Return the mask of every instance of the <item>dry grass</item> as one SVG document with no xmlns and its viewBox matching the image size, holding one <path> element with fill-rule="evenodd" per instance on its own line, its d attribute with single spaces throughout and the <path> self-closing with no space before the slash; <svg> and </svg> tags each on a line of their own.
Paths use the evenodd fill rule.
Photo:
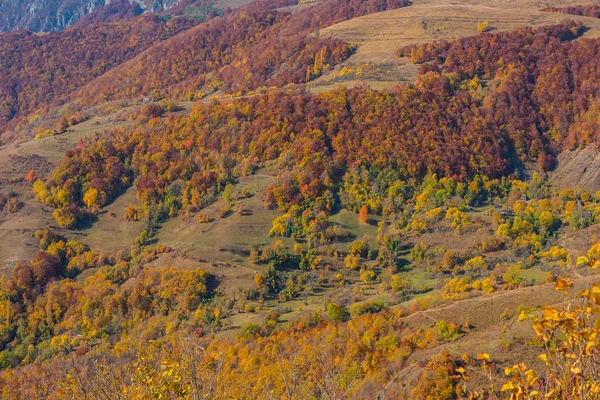
<svg viewBox="0 0 600 400">
<path fill-rule="evenodd" d="M 558 165 L 551 177 L 550 181 L 560 189 L 569 188 L 573 188 L 575 182 L 578 188 L 588 191 L 593 194 L 600 190 L 600 152 L 591 147 L 563 152 L 558 158 Z"/>
<path fill-rule="evenodd" d="M 357 52 L 342 65 L 316 81 L 311 89 L 316 92 L 328 90 L 338 85 L 353 86 L 368 84 L 376 90 L 415 80 L 417 67 L 395 56 L 396 49 L 407 44 L 477 35 L 477 22 L 489 21 L 492 32 L 559 22 L 568 18 L 580 21 L 591 28 L 585 36 L 600 36 L 600 20 L 539 12 L 540 8 L 559 3 L 522 0 L 483 1 L 416 0 L 411 7 L 371 15 L 345 22 L 323 30 L 321 34 L 341 38 L 359 46 Z M 247 262 L 247 252 L 252 244 L 263 245 L 274 241 L 268 235 L 273 219 L 281 214 L 279 210 L 264 210 L 261 197 L 265 189 L 275 179 L 272 175 L 258 174 L 241 179 L 237 190 L 248 189 L 254 196 L 236 201 L 232 214 L 222 219 L 216 215 L 225 203 L 222 198 L 200 212 L 214 218 L 213 222 L 202 224 L 196 221 L 195 215 L 188 219 L 177 217 L 163 224 L 157 236 L 158 242 L 173 247 L 176 251 L 162 255 L 149 266 L 171 266 L 184 269 L 202 268 L 220 278 L 220 290 L 231 295 L 238 289 L 252 287 L 254 275 L 265 267 Z M 408 363 L 419 363 L 445 346 L 458 356 L 463 352 L 486 351 L 501 364 L 512 364 L 517 358 L 534 362 L 538 349 L 523 346 L 520 339 L 532 334 L 524 324 L 510 324 L 506 335 L 501 332 L 510 321 L 499 318 L 507 310 L 514 310 L 519 304 L 528 306 L 562 302 L 562 295 L 554 290 L 552 285 L 542 285 L 461 301 L 415 314 L 405 319 L 410 326 L 432 325 L 438 318 L 461 323 L 467 319 L 474 328 L 459 340 L 418 353 Z M 92 119 L 76 126 L 63 135 L 0 147 L 0 182 L 23 177 L 33 159 L 49 171 L 60 162 L 66 150 L 72 147 L 82 138 L 130 123 L 116 120 L 116 113 Z M 25 202 L 25 207 L 17 214 L 0 216 L 0 266 L 5 266 L 10 260 L 31 258 L 37 249 L 37 241 L 33 235 L 35 231 L 53 223 L 49 210 L 42 207 L 32 196 L 30 187 L 16 185 L 15 189 Z M 127 222 L 122 219 L 126 206 L 135 203 L 135 189 L 131 188 L 107 207 L 89 229 L 66 233 L 78 237 L 92 248 L 103 251 L 115 251 L 129 248 L 141 229 L 141 223 Z M 281 305 L 292 311 L 282 313 L 282 321 L 291 321 L 306 311 L 322 309 L 324 302 L 353 297 L 353 289 L 359 286 L 356 274 L 340 269 L 353 282 L 342 288 L 331 286 L 302 300 L 295 300 Z M 434 246 L 465 250 L 470 246 L 477 233 L 462 236 L 451 233 L 444 235 L 437 233 L 415 238 Z M 592 227 L 588 230 L 565 236 L 559 244 L 575 254 L 581 254 L 600 237 L 599 227 Z M 332 216 L 331 220 L 344 225 L 358 236 L 376 234 L 375 225 L 359 226 L 355 214 L 345 211 Z M 228 322 L 235 327 L 251 321 L 262 322 L 264 314 L 233 314 Z M 386 300 L 387 294 L 374 285 L 365 291 L 359 301 Z M 419 268 L 402 273 L 415 284 L 433 284 Z M 354 72 L 340 79 L 339 72 L 344 66 L 354 71 L 361 67 L 361 76 Z M 406 380 L 414 378 L 420 369 L 416 368 L 406 373 Z M 250 215 L 241 215 L 236 211 L 240 207 L 251 210 Z M 233 1 L 225 0 L 229 6 L 244 4 L 247 0 Z M 590 282 L 582 278 L 577 280 L 579 288 Z M 184 112 L 191 108 L 191 103 L 183 103 Z M 348 244 L 339 243 L 340 250 L 344 251 Z M 267 304 L 266 312 L 277 305 Z"/>
<path fill-rule="evenodd" d="M 66 151 L 74 146 L 82 138 L 88 137 L 97 132 L 120 126 L 121 124 L 112 122 L 114 115 L 91 119 L 73 127 L 67 132 L 61 135 L 49 137 L 37 140 L 31 140 L 21 143 L 11 143 L 0 148 L 0 192 L 4 193 L 12 189 L 20 195 L 20 200 L 25 203 L 25 207 L 15 214 L 0 215 L 0 267 L 4 268 L 13 261 L 20 259 L 29 259 L 33 257 L 38 248 L 38 242 L 33 235 L 36 231 L 55 224 L 51 214 L 51 210 L 41 205 L 34 197 L 30 186 L 18 183 L 14 184 L 7 183 L 25 177 L 29 169 L 35 169 L 38 176 L 46 176 L 62 160 Z"/>
<path fill-rule="evenodd" d="M 253 0 L 218 0 L 214 3 L 217 8 L 221 8 L 223 9 L 228 7 L 233 9 L 238 8 L 244 5 L 251 3 Z"/>
<path fill-rule="evenodd" d="M 97 219 L 89 229 L 80 232 L 79 239 L 95 250 L 107 252 L 113 252 L 121 250 L 128 251 L 141 231 L 142 227 L 142 222 L 126 221 L 123 217 L 128 206 L 137 203 L 134 187 L 130 187 L 124 194 L 117 198 L 114 202 L 103 208 Z"/>
<path fill-rule="evenodd" d="M 442 39 L 450 40 L 478 34 L 477 27 L 478 22 L 488 21 L 491 32 L 512 30 L 527 26 L 538 26 L 558 23 L 566 19 L 580 21 L 589 28 L 584 37 L 600 37 L 600 20 L 592 18 L 553 13 L 542 13 L 538 9 L 557 4 L 563 5 L 576 3 L 569 1 L 549 1 L 545 2 L 525 0 L 471 0 L 457 2 L 452 0 L 415 0 L 412 6 L 395 10 L 372 14 L 341 23 L 322 30 L 321 34 L 345 40 L 357 46 L 357 52 L 343 63 L 313 83 L 314 91 L 322 91 L 338 85 L 357 86 L 356 79 L 340 79 L 339 74 L 343 67 L 355 68 L 367 64 L 381 68 L 377 73 L 365 73 L 357 80 L 364 84 L 373 84 L 375 88 L 390 87 L 406 82 L 414 81 L 417 69 L 405 60 L 399 60 L 394 53 L 398 48 L 409 44 L 424 43 Z"/>
<path fill-rule="evenodd" d="M 422 372 L 422 366 L 445 347 L 458 359 L 466 352 L 473 358 L 479 353 L 489 353 L 497 376 L 503 376 L 503 368 L 521 362 L 540 371 L 544 370 L 543 364 L 537 357 L 543 350 L 526 342 L 534 336 L 530 321 L 518 322 L 518 306 L 535 307 L 545 305 L 558 306 L 565 301 L 564 293 L 556 291 L 552 283 L 514 290 L 499 292 L 493 294 L 456 302 L 413 314 L 404 319 L 409 327 L 430 326 L 441 319 L 463 325 L 467 320 L 472 327 L 465 330 L 465 335 L 453 342 L 431 347 L 423 351 L 416 352 L 411 355 L 403 371 L 399 372 L 400 382 L 408 384 L 409 389 L 414 386 L 414 382 Z M 575 287 L 570 291 L 571 296 L 600 281 L 600 275 L 594 277 L 575 279 Z M 470 386 L 487 385 L 485 377 L 475 369 L 471 375 Z"/>
<path fill-rule="evenodd" d="M 18 181 L 26 176 L 30 169 L 34 169 L 39 177 L 45 177 L 59 164 L 67 150 L 73 148 L 80 139 L 87 138 L 99 133 L 131 124 L 131 122 L 119 116 L 126 114 L 129 109 L 120 109 L 107 115 L 95 117 L 72 127 L 65 133 L 36 140 L 32 139 L 22 142 L 13 142 L 0 147 L 0 193 L 6 194 L 10 189 L 15 191 L 25 206 L 16 213 L 0 215 L 0 271 L 13 261 L 20 259 L 29 259 L 33 257 L 38 248 L 38 243 L 34 236 L 35 231 L 51 226 L 56 227 L 49 208 L 42 206 L 33 196 L 31 186 Z M 101 250 L 114 250 L 122 248 L 128 248 L 139 233 L 139 227 L 134 224 L 126 223 L 122 218 L 125 207 L 135 199 L 133 190 L 126 197 L 120 198 L 106 208 L 107 212 L 100 215 L 99 221 L 84 233 L 80 231 L 61 231 L 66 235 L 82 237 L 83 241 Z M 181 103 L 184 112 L 191 109 L 193 103 Z M 110 217 L 111 212 L 116 212 L 117 218 Z"/>
<path fill-rule="evenodd" d="M 50 210 L 41 206 L 25 188 L 14 188 L 15 192 L 20 194 L 20 200 L 24 202 L 26 206 L 14 214 L 10 214 L 0 215 L 0 274 L 6 270 L 12 262 L 21 259 L 30 259 L 34 257 L 39 247 L 38 241 L 34 235 L 37 230 L 42 229 L 54 222 Z"/>
<path fill-rule="evenodd" d="M 233 295 L 238 289 L 242 289 L 254 286 L 254 270 L 250 268 L 233 265 L 228 263 L 200 261 L 189 257 L 182 256 L 180 251 L 176 251 L 168 253 L 162 254 L 155 260 L 148 265 L 148 267 L 162 268 L 167 266 L 179 269 L 188 270 L 192 270 L 200 268 L 219 278 L 219 291 L 226 294 Z"/>
<path fill-rule="evenodd" d="M 226 204 L 222 198 L 200 211 L 214 220 L 208 223 L 198 223 L 194 215 L 188 219 L 178 217 L 168 221 L 163 225 L 157 237 L 160 243 L 174 247 L 188 254 L 198 257 L 243 265 L 247 265 L 248 250 L 252 244 L 263 245 L 271 242 L 268 233 L 272 226 L 272 221 L 281 214 L 279 210 L 266 210 L 263 205 L 261 197 L 268 185 L 275 180 L 273 176 L 259 174 L 243 178 L 236 188 L 241 192 L 244 188 L 254 195 L 249 198 L 236 201 L 231 214 L 224 218 L 217 217 L 218 211 Z M 240 207 L 251 211 L 251 215 L 240 215 L 237 211 Z"/>
</svg>

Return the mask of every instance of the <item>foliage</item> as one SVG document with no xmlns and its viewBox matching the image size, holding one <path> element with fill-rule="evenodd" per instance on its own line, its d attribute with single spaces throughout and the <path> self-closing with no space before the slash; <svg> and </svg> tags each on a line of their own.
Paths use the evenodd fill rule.
<svg viewBox="0 0 600 400">
<path fill-rule="evenodd" d="M 580 5 L 560 7 L 546 7 L 539 11 L 548 12 L 554 12 L 568 14 L 573 15 L 586 16 L 596 18 L 600 18 L 600 6 L 593 4 L 587 5 Z"/>
<path fill-rule="evenodd" d="M 21 116 L 70 93 L 116 66 L 134 57 L 157 42 L 183 31 L 193 26 L 193 22 L 178 18 L 165 22 L 154 16 L 145 16 L 135 20 L 112 24 L 95 24 L 87 26 L 80 26 L 45 35 L 39 35 L 24 31 L 4 33 L 0 36 L 0 62 L 3 78 L 0 83 L 0 126 L 4 126 L 9 121 L 17 116 Z"/>
<path fill-rule="evenodd" d="M 596 368 L 600 355 L 598 341 L 598 325 L 594 316 L 599 312 L 600 286 L 596 285 L 580 293 L 575 300 L 559 307 L 545 306 L 541 308 L 541 314 L 528 314 L 526 310 L 521 311 L 518 321 L 531 320 L 537 341 L 544 350 L 538 357 L 545 366 L 545 372 L 528 369 L 524 362 L 503 369 L 507 379 L 500 389 L 503 397 L 514 399 L 533 399 L 556 398 L 590 399 L 596 398 L 600 390 Z M 560 278 L 555 285 L 556 289 L 564 292 L 566 298 L 569 288 L 573 286 L 573 280 Z M 491 395 L 495 396 L 493 384 L 489 389 L 480 391 L 471 391 L 470 397 L 474 399 L 487 398 Z M 484 355 L 488 358 L 482 358 L 485 375 L 493 376 L 493 371 L 488 367 L 489 355 Z M 462 379 L 469 379 L 463 373 Z"/>
<path fill-rule="evenodd" d="M 368 211 L 368 207 L 365 205 L 363 205 L 360 210 L 359 213 L 359 222 L 363 224 L 367 224 L 369 219 Z"/>
<path fill-rule="evenodd" d="M 487 21 L 479 21 L 477 25 L 477 31 L 481 33 L 486 32 L 489 30 L 489 22 Z"/>
<path fill-rule="evenodd" d="M 455 323 L 449 323 L 444 320 L 440 320 L 435 323 L 436 334 L 437 340 L 441 342 L 450 342 L 455 340 L 461 335 Z"/>
<path fill-rule="evenodd" d="M 319 3 L 298 13 L 278 12 L 282 2 L 274 1 L 255 2 L 200 25 L 156 46 L 138 57 L 130 65 L 118 67 L 77 93 L 88 103 L 95 103 L 104 98 L 116 99 L 147 94 L 157 88 L 162 95 L 169 97 L 178 96 L 192 100 L 201 98 L 219 89 L 226 94 L 240 94 L 275 86 L 280 87 L 292 83 L 301 83 L 317 77 L 330 65 L 335 65 L 350 55 L 351 47 L 342 41 L 312 35 L 314 31 L 348 19 L 374 12 L 406 6 L 408 2 L 404 0 L 377 1 L 331 0 Z M 137 79 L 140 74 L 144 74 L 145 80 Z M 203 63 L 195 62 L 198 58 L 203 59 Z"/>
<path fill-rule="evenodd" d="M 349 314 L 345 307 L 341 305 L 334 303 L 328 303 L 326 308 L 327 310 L 327 315 L 330 321 L 334 322 L 345 321 L 349 318 Z"/>
</svg>

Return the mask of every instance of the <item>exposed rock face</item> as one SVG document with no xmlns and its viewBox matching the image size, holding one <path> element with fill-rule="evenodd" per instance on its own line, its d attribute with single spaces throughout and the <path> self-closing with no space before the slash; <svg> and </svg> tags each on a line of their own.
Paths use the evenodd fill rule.
<svg viewBox="0 0 600 400">
<path fill-rule="evenodd" d="M 58 31 L 73 25 L 82 18 L 96 10 L 110 4 L 112 0 L 5 0 L 0 2 L 0 31 L 6 31 L 24 29 L 39 32 Z M 142 10 L 154 12 L 167 9 L 177 4 L 181 0 L 136 0 Z"/>
<path fill-rule="evenodd" d="M 587 148 L 571 151 L 565 151 L 559 157 L 558 162 L 558 166 L 551 176 L 551 182 L 561 188 L 573 188 L 578 187 L 594 194 L 600 189 L 600 152 L 594 148 L 588 147 Z"/>
</svg>

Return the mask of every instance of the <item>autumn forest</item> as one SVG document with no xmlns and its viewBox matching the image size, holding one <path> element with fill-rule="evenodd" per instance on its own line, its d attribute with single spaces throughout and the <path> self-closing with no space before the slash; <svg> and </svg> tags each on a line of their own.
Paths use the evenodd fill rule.
<svg viewBox="0 0 600 400">
<path fill-rule="evenodd" d="M 600 8 L 596 5 L 547 4 L 474 1 L 460 7 L 442 0 L 273 0 L 212 2 L 185 0 L 159 11 L 124 0 L 100 7 L 63 31 L 47 33 L 18 31 L 0 33 L 0 326 L 0 397 L 10 399 L 591 399 L 600 397 L 600 327 L 595 319 L 600 310 L 600 62 Z"/>
</svg>

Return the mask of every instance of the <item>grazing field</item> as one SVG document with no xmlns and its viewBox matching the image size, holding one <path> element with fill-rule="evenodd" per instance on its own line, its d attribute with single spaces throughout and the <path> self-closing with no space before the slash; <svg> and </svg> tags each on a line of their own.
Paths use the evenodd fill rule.
<svg viewBox="0 0 600 400">
<path fill-rule="evenodd" d="M 224 218 L 217 215 L 226 204 L 222 198 L 217 199 L 214 203 L 201 210 L 200 213 L 208 216 L 212 221 L 205 223 L 198 222 L 196 214 L 189 216 L 180 216 L 164 223 L 161 227 L 157 237 L 159 243 L 175 247 L 185 254 L 210 260 L 247 265 L 250 246 L 255 245 L 263 246 L 271 241 L 268 235 L 273 219 L 280 215 L 280 211 L 265 209 L 261 198 L 267 186 L 275 180 L 274 176 L 263 174 L 258 174 L 243 178 L 236 188 L 237 193 L 247 190 L 252 197 L 238 200 Z"/>
<path fill-rule="evenodd" d="M 542 8 L 555 5 L 562 6 L 579 3 L 567 1 L 546 1 L 473 0 L 457 2 L 446 0 L 415 0 L 410 7 L 372 14 L 340 23 L 320 31 L 321 35 L 342 39 L 358 47 L 355 54 L 332 70 L 309 85 L 311 91 L 318 92 L 329 90 L 340 85 L 348 87 L 367 85 L 375 89 L 391 87 L 404 83 L 411 82 L 416 78 L 418 66 L 412 64 L 406 59 L 397 59 L 396 50 L 403 46 L 431 42 L 435 40 L 454 40 L 461 37 L 478 35 L 477 26 L 479 22 L 489 21 L 489 32 L 508 31 L 527 26 L 533 27 L 550 24 L 555 24 L 567 19 L 580 22 L 590 29 L 583 36 L 590 38 L 600 36 L 600 19 L 538 11 Z"/>
<path fill-rule="evenodd" d="M 218 398 L 387 398 L 410 399 L 497 398 L 520 387 L 508 387 L 504 368 L 523 362 L 544 374 L 543 358 L 561 346 L 562 332 L 548 340 L 538 329 L 563 319 L 572 333 L 572 314 L 591 327 L 576 334 L 579 356 L 600 358 L 599 329 L 592 315 L 600 312 L 600 157 L 598 52 L 600 19 L 539 11 L 546 6 L 572 4 L 568 1 L 494 0 L 322 0 L 301 2 L 266 0 L 253 11 L 246 0 L 222 0 L 196 5 L 201 12 L 214 6 L 239 8 L 197 26 L 199 37 L 181 35 L 178 48 L 162 43 L 132 68 L 120 66 L 123 85 L 106 74 L 96 82 L 98 102 L 76 101 L 23 118 L 0 142 L 0 349 L 0 398 L 30 398 L 32 393 L 68 393 L 73 398 L 184 398 L 198 394 Z M 587 374 L 568 353 L 562 360 L 567 383 Z M 105 101 L 103 90 L 113 83 L 122 95 L 150 98 Z M 568 307 L 586 297 L 588 303 L 566 315 L 546 307 Z M 600 6 L 558 10 L 600 15 Z M 400 47 L 440 40 L 451 42 L 413 47 L 397 56 Z M 465 381 L 482 394 L 469 397 Z M 370 14 L 373 8 L 395 10 Z"/>
<path fill-rule="evenodd" d="M 37 250 L 37 240 L 34 236 L 35 231 L 51 226 L 58 229 L 51 215 L 52 210 L 42 205 L 34 198 L 31 188 L 31 184 L 24 181 L 29 171 L 34 169 L 36 178 L 46 178 L 64 157 L 65 152 L 73 147 L 81 140 L 106 131 L 130 125 L 134 122 L 127 119 L 127 113 L 140 107 L 138 105 L 94 116 L 79 124 L 72 126 L 63 134 L 35 139 L 33 131 L 26 133 L 24 138 L 0 147 L 0 193 L 14 191 L 25 206 L 17 212 L 0 214 L 0 265 L 3 270 L 14 260 L 32 258 Z M 124 209 L 135 199 L 135 190 L 130 190 L 105 209 L 101 214 L 98 221 L 94 223 L 87 229 L 64 233 L 82 238 L 83 241 L 104 250 L 128 249 L 139 232 L 139 224 L 129 223 L 123 220 Z M 181 102 L 178 112 L 186 112 L 190 110 L 193 103 Z"/>
<path fill-rule="evenodd" d="M 98 217 L 97 221 L 93 222 L 90 227 L 81 231 L 76 233 L 77 238 L 92 248 L 107 252 L 115 252 L 120 250 L 129 251 L 130 247 L 142 230 L 142 223 L 138 221 L 128 221 L 123 218 L 125 214 L 127 207 L 137 202 L 135 196 L 135 187 L 130 187 L 125 193 L 120 196 L 113 202 L 104 208 Z"/>
</svg>

